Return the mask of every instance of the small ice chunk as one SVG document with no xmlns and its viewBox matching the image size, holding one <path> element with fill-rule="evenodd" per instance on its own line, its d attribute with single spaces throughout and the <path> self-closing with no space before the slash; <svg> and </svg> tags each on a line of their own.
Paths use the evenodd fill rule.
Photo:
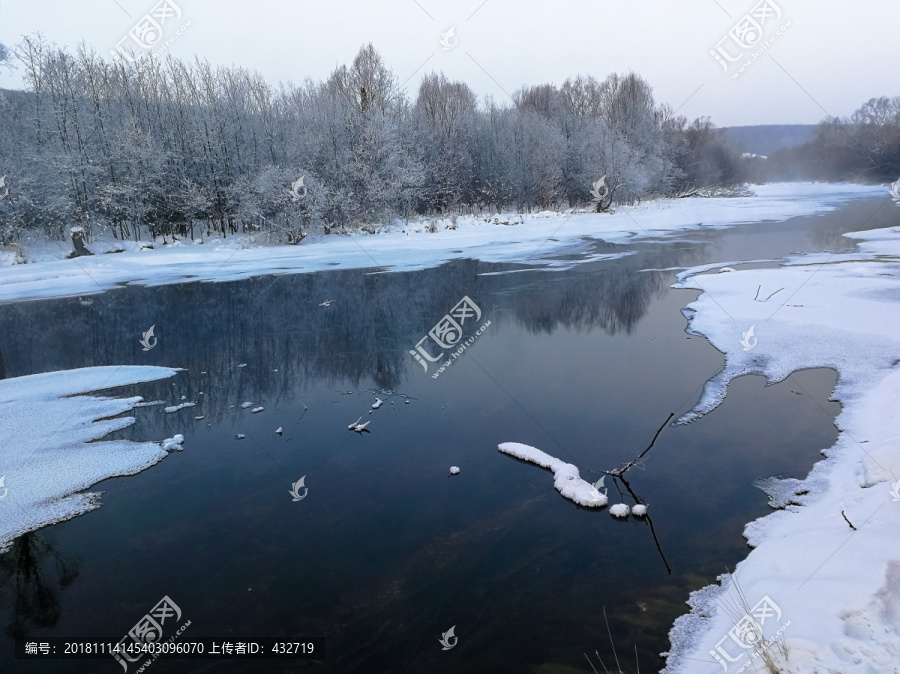
<svg viewBox="0 0 900 674">
<path fill-rule="evenodd" d="M 638 504 L 633 507 L 631 511 L 634 516 L 639 517 L 644 517 L 647 513 L 647 506 L 642 504 Z"/>
<path fill-rule="evenodd" d="M 166 407 L 165 410 L 166 413 L 173 413 L 187 407 L 192 407 L 196 405 L 196 402 L 185 402 L 178 405 Z"/>
<path fill-rule="evenodd" d="M 239 440 L 242 439 L 246 438 L 245 434 L 239 434 L 241 433 L 237 434 L 236 434 L 235 438 Z"/>
<path fill-rule="evenodd" d="M 376 397 L 376 400 L 372 407 L 373 410 L 376 410 L 382 406 L 383 402 L 381 399 Z"/>
<path fill-rule="evenodd" d="M 275 434 L 281 435 L 283 434 L 283 430 L 282 427 L 278 427 L 275 432 L 277 433 Z"/>
<path fill-rule="evenodd" d="M 144 407 L 153 406 L 166 403 L 166 400 L 155 400 L 153 401 L 136 403 L 134 406 L 135 408 L 140 407 Z"/>
<path fill-rule="evenodd" d="M 236 366 L 239 368 L 242 368 L 247 366 L 247 364 L 246 363 L 242 363 Z"/>
<path fill-rule="evenodd" d="M 198 416 L 195 416 L 195 420 L 200 420 L 204 419 L 204 416 L 202 415 Z"/>
<path fill-rule="evenodd" d="M 264 410 L 264 407 L 260 406 L 261 407 L 257 407 L 251 410 L 251 413 L 258 413 Z"/>
<path fill-rule="evenodd" d="M 627 518 L 629 514 L 630 510 L 629 506 L 625 504 L 620 503 L 612 506 L 609 509 L 610 514 L 615 517 L 620 518 Z"/>
<path fill-rule="evenodd" d="M 456 475 L 460 473 L 460 468 L 457 466 L 451 466 L 450 469 L 450 474 L 452 475 Z"/>
<path fill-rule="evenodd" d="M 248 402 L 244 402 L 239 406 L 243 409 L 247 409 L 253 406 L 253 402 L 247 401 Z"/>
<path fill-rule="evenodd" d="M 170 438 L 165 439 L 162 443 L 162 447 L 166 452 L 177 451 L 183 451 L 183 446 L 184 438 L 182 434 L 177 434 Z"/>
</svg>

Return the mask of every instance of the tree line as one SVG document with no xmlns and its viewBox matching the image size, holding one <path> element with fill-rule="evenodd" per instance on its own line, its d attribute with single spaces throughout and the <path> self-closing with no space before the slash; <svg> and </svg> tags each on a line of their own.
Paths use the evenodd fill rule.
<svg viewBox="0 0 900 674">
<path fill-rule="evenodd" d="M 871 98 L 848 117 L 823 120 L 817 127 L 813 138 L 805 144 L 778 150 L 770 154 L 764 162 L 753 162 L 748 176 L 758 181 L 773 180 L 800 180 L 851 181 L 871 183 L 893 182 L 900 178 L 900 96 Z"/>
<path fill-rule="evenodd" d="M 221 236 L 237 232 L 263 232 L 280 241 L 297 243 L 310 231 L 330 233 L 421 215 L 594 206 L 598 210 L 651 197 L 691 194 L 700 189 L 735 185 L 742 180 L 740 154 L 705 117 L 691 122 L 654 98 L 651 86 L 636 74 L 611 74 L 603 81 L 580 75 L 562 83 L 523 87 L 505 105 L 488 98 L 480 103 L 470 87 L 438 72 L 424 76 L 413 101 L 370 43 L 362 48 L 350 64 L 338 67 L 324 80 L 272 87 L 259 74 L 239 67 L 216 67 L 203 60 L 145 59 L 136 66 L 109 62 L 83 44 L 73 54 L 34 35 L 11 50 L 0 49 L 0 59 L 14 57 L 26 80 L 26 91 L 0 91 L 0 169 L 8 193 L 0 201 L 0 244 L 19 241 L 25 232 L 63 239 L 72 227 L 82 227 L 87 238 L 107 231 L 119 238 Z"/>
</svg>

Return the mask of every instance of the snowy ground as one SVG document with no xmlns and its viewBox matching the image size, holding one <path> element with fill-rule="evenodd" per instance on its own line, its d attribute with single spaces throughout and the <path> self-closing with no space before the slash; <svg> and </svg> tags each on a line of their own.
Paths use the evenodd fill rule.
<svg viewBox="0 0 900 674">
<path fill-rule="evenodd" d="M 577 263 L 611 256 L 590 253 L 586 237 L 627 244 L 630 240 L 668 235 L 700 228 L 719 228 L 747 222 L 774 221 L 829 211 L 847 200 L 884 194 L 884 187 L 846 184 L 789 183 L 755 186 L 753 197 L 702 199 L 660 200 L 623 208 L 612 214 L 562 214 L 547 212 L 521 216 L 459 217 L 453 230 L 450 219 L 435 221 L 437 232 L 428 232 L 424 220 L 391 226 L 374 235 L 359 233 L 349 236 L 310 237 L 298 246 L 260 246 L 248 237 L 209 240 L 202 244 L 183 242 L 152 250 L 138 250 L 134 242 L 107 241 L 90 244 L 96 255 L 69 260 L 61 259 L 72 244 L 52 243 L 25 249 L 27 264 L 12 264 L 15 256 L 7 252 L 0 260 L 0 301 L 6 301 L 95 294 L 128 283 L 159 285 L 197 280 L 227 281 L 265 274 L 305 273 L 330 269 L 379 268 L 401 271 L 435 266 L 451 259 L 470 258 L 485 261 L 519 263 L 525 268 L 567 268 Z M 117 246 L 126 248 L 125 253 L 101 254 Z"/>
<path fill-rule="evenodd" d="M 762 654 L 754 655 L 753 643 L 771 643 L 765 650 L 780 672 L 867 674 L 900 671 L 900 450 L 900 240 L 900 227 L 852 235 L 860 241 L 860 252 L 836 255 L 820 254 L 796 257 L 780 268 L 711 273 L 704 268 L 681 273 L 678 287 L 703 289 L 703 293 L 687 310 L 691 332 L 704 335 L 727 356 L 725 369 L 708 383 L 698 406 L 680 421 L 688 422 L 712 410 L 723 400 L 729 381 L 745 373 L 763 374 L 772 382 L 781 381 L 800 368 L 832 367 L 840 374 L 834 396 L 844 407 L 836 422 L 841 434 L 806 480 L 770 481 L 766 489 L 773 503 L 787 507 L 746 526 L 745 535 L 754 550 L 736 567 L 736 578 L 725 576 L 722 584 L 692 594 L 693 613 L 678 620 L 670 634 L 673 645 L 665 673 L 767 672 Z M 784 287 L 767 301 L 753 300 L 759 288 L 761 299 Z M 754 620 L 741 620 L 748 611 Z"/>
<path fill-rule="evenodd" d="M 99 507 L 99 494 L 83 493 L 89 487 L 110 477 L 134 474 L 160 461 L 167 455 L 159 443 L 120 440 L 95 442 L 111 432 L 130 426 L 135 418 L 116 416 L 134 408 L 143 399 L 80 395 L 93 391 L 172 377 L 178 370 L 162 367 L 132 366 L 106 366 L 55 372 L 0 380 L 0 427 L 3 433 L 0 455 L 0 551 L 17 536 L 46 525 L 71 518 Z"/>
</svg>

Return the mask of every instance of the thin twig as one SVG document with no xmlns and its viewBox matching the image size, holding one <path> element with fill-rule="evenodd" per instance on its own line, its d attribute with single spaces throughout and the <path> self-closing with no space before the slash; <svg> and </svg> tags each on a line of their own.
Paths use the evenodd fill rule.
<svg viewBox="0 0 900 674">
<path fill-rule="evenodd" d="M 761 284 L 758 288 L 756 295 L 754 298 L 755 302 L 758 299 L 759 293 L 761 289 Z"/>
<path fill-rule="evenodd" d="M 767 297 L 765 301 L 767 302 L 770 298 L 782 290 L 786 289 L 783 287 L 778 290 L 774 292 L 768 297 Z"/>
<path fill-rule="evenodd" d="M 611 633 L 607 617 L 606 615 L 605 606 L 603 608 L 603 613 L 608 633 L 616 664 L 617 669 L 621 672 L 621 667 L 618 660 L 616 651 L 614 643 L 611 636 Z"/>
<path fill-rule="evenodd" d="M 849 520 L 844 513 L 842 509 L 841 513 L 843 517 L 850 527 L 855 531 L 858 529 L 849 521 Z"/>
<path fill-rule="evenodd" d="M 674 412 L 672 412 L 663 424 L 659 427 L 650 444 L 645 450 L 623 468 L 612 471 L 607 471 L 607 474 L 617 477 L 621 477 L 629 469 L 647 454 L 664 428 L 668 423 L 670 419 L 674 416 Z"/>
<path fill-rule="evenodd" d="M 649 525 L 651 532 L 653 538 L 656 545 L 658 551 L 663 561 L 669 575 L 671 575 L 672 571 L 665 557 L 655 532 L 651 518 L 648 514 L 645 518 Z"/>
<path fill-rule="evenodd" d="M 584 654 L 590 665 L 595 674 L 599 674 L 588 657 L 585 652 Z"/>
<path fill-rule="evenodd" d="M 648 513 L 645 518 L 647 523 L 649 525 L 655 544 L 669 575 L 671 575 L 672 571 L 665 557 L 654 529 L 651 516 Z M 627 480 L 623 477 L 619 476 L 618 478 L 614 477 L 616 487 L 618 490 L 618 481 L 620 480 L 637 504 L 641 504 L 644 502 L 635 494 Z"/>
</svg>

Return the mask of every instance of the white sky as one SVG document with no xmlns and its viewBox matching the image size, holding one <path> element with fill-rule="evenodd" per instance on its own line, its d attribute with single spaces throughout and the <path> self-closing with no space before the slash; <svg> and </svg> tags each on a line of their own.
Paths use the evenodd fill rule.
<svg viewBox="0 0 900 674">
<path fill-rule="evenodd" d="M 556 83 L 582 72 L 601 79 L 611 72 L 636 71 L 653 85 L 657 100 L 667 102 L 689 118 L 708 114 L 718 126 L 819 122 L 826 114 L 846 116 L 872 96 L 900 96 L 900 42 L 895 35 L 900 21 L 899 0 L 775 0 L 783 15 L 764 24 L 766 38 L 788 20 L 792 23 L 739 79 L 731 79 L 709 53 L 743 15 L 749 12 L 757 0 L 511 0 L 256 0 L 250 3 L 227 0 L 174 0 L 183 11 L 180 21 L 165 24 L 165 39 L 189 19 L 191 25 L 173 43 L 169 52 L 181 58 L 199 57 L 219 65 L 240 65 L 260 72 L 272 83 L 324 78 L 339 63 L 349 63 L 361 45 L 371 41 L 389 66 L 413 97 L 421 75 L 442 69 L 449 78 L 466 81 L 479 95 L 493 95 L 499 102 L 524 84 Z M 13 46 L 24 36 L 40 32 L 50 41 L 73 49 L 82 40 L 107 55 L 157 0 L 1 0 L 0 5 L 0 42 Z M 20 71 L 0 71 L 0 88 L 22 88 Z M 438 40 L 453 25 L 459 43 L 445 51 Z M 730 55 L 739 49 L 725 44 Z"/>
</svg>

